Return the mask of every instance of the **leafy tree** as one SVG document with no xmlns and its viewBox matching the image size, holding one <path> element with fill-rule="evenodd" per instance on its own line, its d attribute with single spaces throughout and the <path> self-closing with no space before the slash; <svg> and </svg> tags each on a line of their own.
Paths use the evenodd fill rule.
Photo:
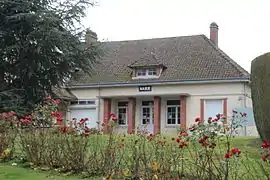
<svg viewBox="0 0 270 180">
<path fill-rule="evenodd" d="M 255 121 L 258 132 L 262 140 L 266 140 L 270 139 L 270 120 L 269 122 L 270 113 L 269 109 L 270 105 L 270 53 L 266 53 L 256 58 L 252 61 L 251 68 L 251 92 L 253 104 L 253 108 Z"/>
<path fill-rule="evenodd" d="M 87 8 L 95 4 L 87 0 L 1 0 L 0 5 L 0 92 L 8 91 L 12 90 L 12 96 L 5 96 L 0 94 L 0 113 L 7 104 L 4 100 L 10 100 L 9 105 L 14 105 L 12 98 L 15 94 L 21 98 L 19 105 L 24 108 L 31 109 L 33 105 L 43 99 L 46 95 L 52 93 L 54 87 L 58 87 L 64 84 L 72 75 L 76 69 L 80 69 L 85 72 L 90 73 L 96 61 L 95 60 L 99 55 L 99 47 L 93 44 L 83 45 L 82 41 L 84 34 L 84 30 L 81 21 L 85 14 Z"/>
</svg>

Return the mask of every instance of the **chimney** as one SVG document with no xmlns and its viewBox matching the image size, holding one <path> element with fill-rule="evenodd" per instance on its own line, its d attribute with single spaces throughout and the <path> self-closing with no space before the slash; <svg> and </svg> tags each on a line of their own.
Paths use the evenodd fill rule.
<svg viewBox="0 0 270 180">
<path fill-rule="evenodd" d="M 218 45 L 218 25 L 214 22 L 213 21 L 210 25 L 210 39 L 217 47 Z"/>
<path fill-rule="evenodd" d="M 86 31 L 85 36 L 85 40 L 86 44 L 88 44 L 89 45 L 97 42 L 97 34 L 88 28 Z"/>
</svg>

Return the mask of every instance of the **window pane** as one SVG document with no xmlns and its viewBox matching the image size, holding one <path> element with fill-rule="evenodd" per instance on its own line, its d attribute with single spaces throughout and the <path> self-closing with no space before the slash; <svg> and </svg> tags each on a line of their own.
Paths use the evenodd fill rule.
<svg viewBox="0 0 270 180">
<path fill-rule="evenodd" d="M 176 108 L 178 107 L 167 107 L 167 124 L 176 124 L 177 119 Z"/>
<path fill-rule="evenodd" d="M 146 108 L 142 108 L 142 123 L 145 124 L 149 124 L 150 122 L 150 108 L 148 107 L 144 107 Z"/>
<path fill-rule="evenodd" d="M 146 76 L 146 69 L 137 69 L 136 71 L 136 75 L 139 76 Z"/>
<path fill-rule="evenodd" d="M 157 74 L 156 69 L 157 68 L 150 68 L 148 71 L 148 75 L 153 76 L 155 76 Z"/>
<path fill-rule="evenodd" d="M 93 104 L 91 105 L 95 104 L 95 101 L 87 101 L 87 104 Z"/>
<path fill-rule="evenodd" d="M 118 124 L 121 125 L 126 125 L 127 113 L 127 108 L 125 107 L 118 107 Z"/>
<path fill-rule="evenodd" d="M 79 101 L 80 106 L 81 105 L 83 105 L 87 104 L 87 101 Z"/>
<path fill-rule="evenodd" d="M 78 104 L 78 101 L 71 101 L 71 105 Z"/>
</svg>

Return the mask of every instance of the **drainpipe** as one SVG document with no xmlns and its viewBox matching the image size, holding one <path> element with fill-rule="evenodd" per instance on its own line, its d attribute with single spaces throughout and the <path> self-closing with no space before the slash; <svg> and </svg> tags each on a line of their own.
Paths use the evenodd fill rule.
<svg viewBox="0 0 270 180">
<path fill-rule="evenodd" d="M 246 108 L 247 107 L 246 103 L 247 99 L 246 101 L 247 96 L 246 87 L 246 83 L 244 83 L 244 107 Z"/>
<path fill-rule="evenodd" d="M 100 117 L 100 99 L 101 89 L 99 85 L 98 87 L 98 107 L 97 105 L 98 111 L 97 109 L 98 113 L 98 117 L 97 115 L 98 120 L 97 121 L 99 122 L 98 125 L 98 129 L 100 129 L 100 122 L 101 122 Z"/>
</svg>

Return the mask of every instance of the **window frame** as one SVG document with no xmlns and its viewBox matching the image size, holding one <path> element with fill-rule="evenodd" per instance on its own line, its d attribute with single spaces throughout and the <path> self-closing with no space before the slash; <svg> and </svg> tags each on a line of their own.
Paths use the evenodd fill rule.
<svg viewBox="0 0 270 180">
<path fill-rule="evenodd" d="M 147 74 L 147 69 L 145 68 L 138 68 L 140 69 L 136 69 L 136 77 L 146 77 L 148 73 Z M 139 76 L 139 74 L 140 74 L 140 75 Z"/>
<path fill-rule="evenodd" d="M 142 78 L 146 78 L 157 77 L 158 75 L 157 68 L 153 68 L 155 67 L 151 68 L 139 68 L 135 70 L 135 77 Z"/>
<path fill-rule="evenodd" d="M 80 106 L 89 105 L 93 106 L 97 105 L 96 100 L 92 99 L 78 99 L 80 100 L 75 100 L 70 102 L 70 106 L 75 106 L 79 105 Z"/>
<path fill-rule="evenodd" d="M 166 116 L 165 118 L 166 120 L 166 126 L 176 126 L 181 125 L 181 104 L 180 99 L 179 100 L 177 99 L 167 99 L 166 102 L 166 114 L 165 112 Z M 175 108 L 176 112 L 175 110 L 176 117 L 175 118 L 175 123 L 173 124 L 169 124 L 168 121 L 168 108 Z M 179 101 L 179 104 L 178 105 L 174 104 L 176 105 L 168 105 L 168 101 Z M 178 123 L 178 119 L 180 122 L 180 123 Z"/>
<path fill-rule="evenodd" d="M 122 101 L 117 101 L 117 122 L 118 126 L 127 126 L 128 124 L 128 101 L 126 100 L 120 100 Z M 125 118 L 125 124 L 119 124 L 119 111 L 120 107 L 122 109 L 126 109 Z M 124 106 L 125 105 L 120 105 L 119 107 L 119 103 L 123 103 L 123 102 L 127 104 Z"/>
<path fill-rule="evenodd" d="M 207 101 L 220 101 L 221 103 L 221 112 L 217 112 L 215 115 L 211 116 L 214 118 L 216 115 L 217 114 L 219 113 L 222 114 L 224 113 L 224 100 L 227 98 L 205 98 L 207 99 L 203 99 L 203 103 L 204 109 L 202 110 L 204 110 L 203 114 L 204 112 L 204 117 L 202 117 L 206 120 L 210 117 L 207 117 Z"/>
<path fill-rule="evenodd" d="M 147 72 L 147 75 L 150 76 L 157 76 L 157 68 L 149 68 Z M 150 75 L 150 73 L 151 73 L 151 74 Z"/>
</svg>

